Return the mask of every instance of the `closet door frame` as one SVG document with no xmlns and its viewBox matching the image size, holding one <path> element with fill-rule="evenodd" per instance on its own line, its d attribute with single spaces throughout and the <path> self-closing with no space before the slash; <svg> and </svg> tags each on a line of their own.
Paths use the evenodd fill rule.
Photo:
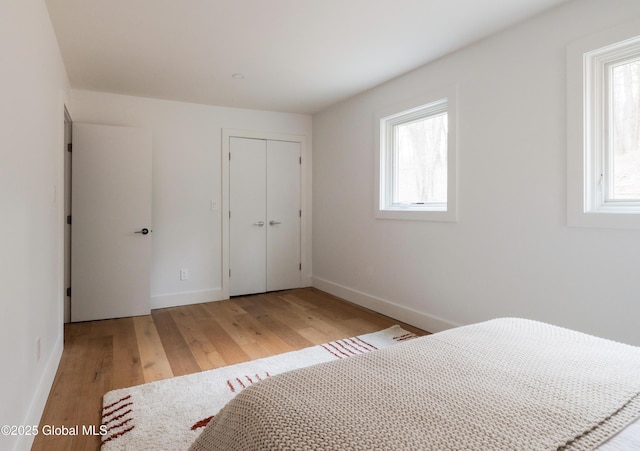
<svg viewBox="0 0 640 451">
<path fill-rule="evenodd" d="M 222 286 L 222 299 L 229 298 L 230 279 L 229 275 L 230 247 L 230 228 L 229 213 L 230 209 L 229 194 L 229 165 L 230 141 L 232 137 L 295 142 L 300 144 L 301 163 L 300 172 L 301 181 L 300 190 L 300 203 L 302 212 L 300 226 L 300 246 L 302 267 L 300 281 L 302 287 L 311 286 L 311 171 L 311 158 L 309 150 L 306 144 L 306 136 L 300 135 L 252 131 L 233 129 L 222 129 L 222 178 L 221 183 L 222 203 L 221 210 L 222 232 L 222 272 L 221 276 Z"/>
</svg>

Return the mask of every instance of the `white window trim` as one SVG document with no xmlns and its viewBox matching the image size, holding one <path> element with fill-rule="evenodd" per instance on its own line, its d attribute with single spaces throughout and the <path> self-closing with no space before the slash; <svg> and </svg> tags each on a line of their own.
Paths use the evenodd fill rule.
<svg viewBox="0 0 640 451">
<path fill-rule="evenodd" d="M 457 86 L 452 86 L 413 98 L 408 101 L 385 108 L 377 113 L 375 119 L 375 148 L 376 162 L 375 185 L 375 201 L 374 210 L 376 218 L 388 219 L 434 221 L 457 222 Z M 386 150 L 387 134 L 383 123 L 394 124 L 393 120 L 402 117 L 403 123 L 413 111 L 422 116 L 425 105 L 430 110 L 435 112 L 439 108 L 447 113 L 448 120 L 447 155 L 447 204 L 431 204 L 424 206 L 407 206 L 393 205 L 387 200 L 391 198 L 391 184 L 386 182 L 390 180 L 391 172 L 389 154 Z M 446 110 L 441 107 L 446 103 Z"/>
<path fill-rule="evenodd" d="M 630 229 L 640 229 L 640 204 L 627 201 L 604 201 L 602 190 L 595 187 L 600 183 L 603 161 L 595 156 L 602 153 L 594 146 L 603 146 L 606 137 L 602 136 L 600 124 L 606 119 L 602 108 L 605 96 L 603 74 L 599 68 L 611 61 L 623 56 L 635 44 L 629 40 L 639 37 L 640 21 L 636 20 L 619 26 L 578 40 L 568 45 L 567 50 L 567 221 L 569 226 L 603 228 Z M 603 87 L 596 95 L 592 95 L 594 85 Z"/>
</svg>

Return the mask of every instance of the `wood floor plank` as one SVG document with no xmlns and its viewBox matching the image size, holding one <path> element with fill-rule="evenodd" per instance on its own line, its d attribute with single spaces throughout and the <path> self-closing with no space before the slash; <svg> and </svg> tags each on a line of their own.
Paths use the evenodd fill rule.
<svg viewBox="0 0 640 451">
<path fill-rule="evenodd" d="M 176 324 L 188 345 L 199 367 L 202 371 L 221 367 L 227 364 L 214 346 L 203 332 L 198 320 L 199 310 L 193 306 L 189 306 L 183 309 L 177 309 L 171 314 L 175 316 Z"/>
<path fill-rule="evenodd" d="M 77 413 L 78 417 L 83 419 L 81 423 L 76 423 L 79 427 L 95 425 L 97 430 L 101 422 L 102 395 L 111 388 L 113 369 L 113 340 L 111 335 L 101 335 L 90 338 L 88 343 L 90 352 L 85 356 L 83 376 L 79 392 L 77 395 L 80 400 Z M 66 448 L 75 451 L 80 451 L 94 449 L 99 449 L 100 441 L 99 436 L 81 434 L 76 437 L 67 437 L 71 445 Z"/>
<path fill-rule="evenodd" d="M 264 306 L 264 302 L 260 303 L 256 303 L 252 306 L 244 307 L 247 312 L 257 320 L 275 333 L 293 349 L 300 349 L 306 347 L 312 346 L 313 342 L 306 339 L 283 321 L 277 319 L 277 314 Z"/>
<path fill-rule="evenodd" d="M 203 315 L 199 322 L 202 329 L 205 335 L 215 348 L 227 365 L 238 363 L 251 360 L 251 358 L 233 339 L 224 329 L 216 316 L 216 309 L 212 308 L 212 304 L 203 304 L 201 307 Z"/>
<path fill-rule="evenodd" d="M 145 382 L 144 375 L 141 364 L 141 359 L 138 346 L 133 345 L 136 341 L 136 336 L 132 318 L 124 318 L 114 323 L 113 335 L 113 357 L 114 367 L 118 370 L 113 373 L 112 389 L 122 388 L 134 385 L 142 384 Z"/>
<path fill-rule="evenodd" d="M 222 301 L 215 304 L 211 304 L 206 306 L 212 313 L 220 326 L 226 333 L 248 356 L 250 360 L 261 358 L 270 354 L 261 341 L 256 339 L 253 334 L 244 329 L 239 323 L 242 316 L 247 315 L 246 311 L 226 301 Z"/>
<path fill-rule="evenodd" d="M 313 288 L 305 288 L 250 296 L 242 296 L 222 301 L 153 311 L 151 315 L 113 320 L 65 324 L 65 341 L 63 355 L 40 424 L 72 427 L 78 425 L 99 425 L 103 394 L 110 390 L 163 379 L 182 374 L 215 368 L 378 330 L 397 324 L 419 335 L 425 332 L 369 310 L 365 309 Z M 45 436 L 41 434 L 35 437 L 32 450 L 99 450 L 101 440 L 93 436 Z"/>
<path fill-rule="evenodd" d="M 148 315 L 133 318 L 133 323 L 140 356 L 140 360 L 145 382 L 149 382 L 169 378 L 174 376 L 160 339 L 152 317 Z"/>
<path fill-rule="evenodd" d="M 272 297 L 277 297 L 292 305 L 295 308 L 301 310 L 312 310 L 317 308 L 318 306 L 313 303 L 308 301 L 302 294 L 306 295 L 306 291 L 304 292 L 296 292 L 296 294 L 292 294 L 291 292 L 277 293 L 273 293 L 267 294 Z"/>
<path fill-rule="evenodd" d="M 288 293 L 281 295 L 268 296 L 268 301 L 275 312 L 295 324 L 297 328 L 305 332 L 300 334 L 308 339 L 311 337 L 321 335 L 327 337 L 328 341 L 332 341 L 349 336 L 349 331 L 340 325 L 340 323 L 329 318 L 335 316 L 329 312 L 333 311 L 333 306 L 318 306 L 310 302 L 306 299 L 306 295 L 310 290 L 307 289 L 303 290 L 297 290 L 293 293 Z M 319 334 L 310 334 L 310 329 L 316 330 Z"/>
<path fill-rule="evenodd" d="M 328 335 L 318 330 L 313 327 L 309 326 L 298 330 L 298 333 L 307 339 L 308 341 L 316 343 L 326 343 L 344 337 L 334 334 L 332 335 Z"/>
<path fill-rule="evenodd" d="M 246 313 L 236 318 L 236 322 L 243 333 L 252 337 L 254 342 L 259 344 L 261 349 L 262 349 L 266 352 L 261 357 L 292 351 L 292 347 L 277 334 L 273 332 L 264 324 L 248 313 Z"/>
<path fill-rule="evenodd" d="M 171 314 L 172 309 L 160 309 L 152 312 L 153 321 L 157 329 L 163 330 L 160 339 L 174 376 L 179 376 L 189 374 L 200 371 L 200 368 L 192 354 L 189 346 L 186 342 L 184 337 L 177 326 Z"/>
<path fill-rule="evenodd" d="M 299 328 L 309 327 L 309 321 L 306 315 L 307 310 L 292 308 L 291 305 L 276 297 L 265 296 L 262 305 L 281 321 L 289 325 L 295 330 Z"/>
<path fill-rule="evenodd" d="M 289 324 L 293 324 L 295 329 L 300 328 L 313 327 L 328 336 L 337 336 L 342 332 L 333 324 L 329 323 L 318 317 L 317 313 L 322 310 L 302 300 L 302 296 L 275 294 L 270 293 L 266 295 L 266 304 L 276 314 Z"/>
</svg>

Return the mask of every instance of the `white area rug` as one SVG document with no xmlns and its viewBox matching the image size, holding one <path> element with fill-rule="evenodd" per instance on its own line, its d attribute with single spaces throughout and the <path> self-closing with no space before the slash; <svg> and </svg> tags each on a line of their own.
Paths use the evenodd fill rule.
<svg viewBox="0 0 640 451">
<path fill-rule="evenodd" d="M 230 399 L 246 387 L 263 379 L 288 371 L 316 364 L 361 354 L 387 347 L 416 336 L 396 325 L 381 331 L 336 341 L 300 350 L 193 374 L 108 392 L 103 398 L 102 424 L 108 430 L 102 437 L 102 451 L 123 450 L 173 450 L 187 450 L 206 425 Z"/>
</svg>

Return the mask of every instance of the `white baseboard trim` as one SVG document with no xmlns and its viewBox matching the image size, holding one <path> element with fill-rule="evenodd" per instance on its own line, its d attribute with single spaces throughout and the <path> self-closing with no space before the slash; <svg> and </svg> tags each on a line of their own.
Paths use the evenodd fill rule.
<svg viewBox="0 0 640 451">
<path fill-rule="evenodd" d="M 174 307 L 221 300 L 227 298 L 224 294 L 222 289 L 214 289 L 210 290 L 203 290 L 151 296 L 151 309 Z"/>
<path fill-rule="evenodd" d="M 52 387 L 63 352 L 63 337 L 61 334 L 56 341 L 51 354 L 47 362 L 28 411 L 27 416 L 22 424 L 27 425 L 39 425 L 49 395 Z M 13 450 L 18 451 L 27 451 L 31 449 L 35 436 L 33 435 L 20 435 Z"/>
<path fill-rule="evenodd" d="M 432 333 L 438 332 L 455 327 L 460 325 L 397 304 L 390 301 L 384 300 L 330 281 L 317 277 L 313 277 L 313 287 L 339 297 L 356 304 L 411 325 Z"/>
</svg>

